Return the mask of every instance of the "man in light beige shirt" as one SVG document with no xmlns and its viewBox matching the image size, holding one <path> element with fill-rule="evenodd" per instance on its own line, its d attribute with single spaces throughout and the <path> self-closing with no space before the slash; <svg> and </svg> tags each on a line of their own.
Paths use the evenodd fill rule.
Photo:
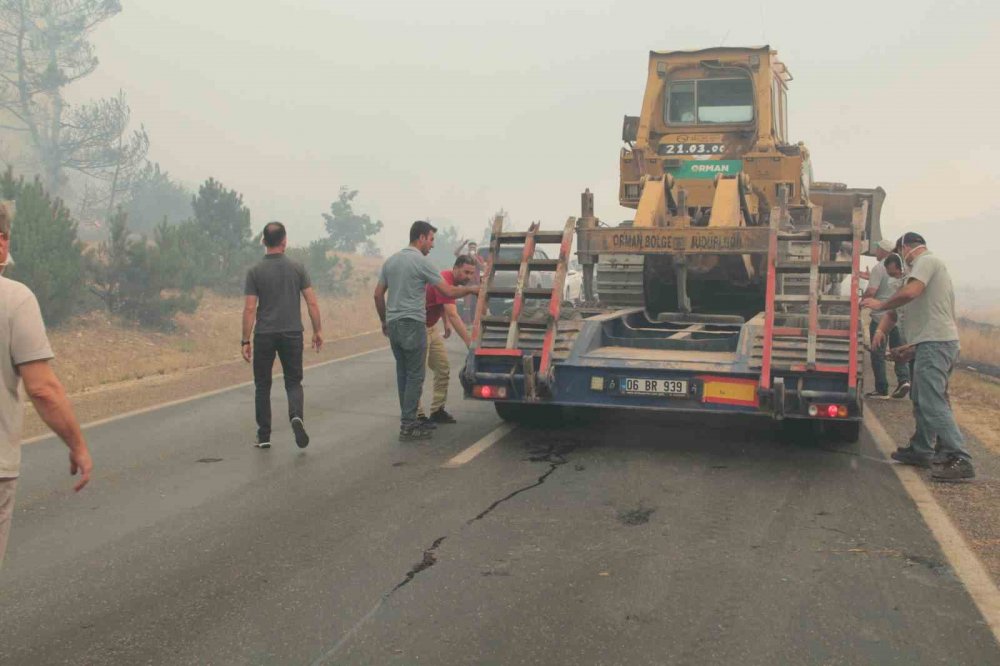
<svg viewBox="0 0 1000 666">
<path fill-rule="evenodd" d="M 20 392 L 21 381 L 41 418 L 70 448 L 70 474 L 81 475 L 74 488 L 77 492 L 89 482 L 92 464 L 88 448 L 64 389 L 48 362 L 53 357 L 36 297 L 27 286 L 0 275 L 0 566 L 5 553 L 10 528 L 20 464 L 20 445 L 23 414 Z M 9 253 L 12 225 L 10 207 L 4 202 L 0 202 L 0 272 L 13 263 Z"/>
</svg>

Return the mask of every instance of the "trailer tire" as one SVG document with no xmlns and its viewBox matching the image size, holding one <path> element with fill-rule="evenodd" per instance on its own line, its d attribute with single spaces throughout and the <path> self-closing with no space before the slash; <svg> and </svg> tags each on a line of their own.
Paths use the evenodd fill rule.
<svg viewBox="0 0 1000 666">
<path fill-rule="evenodd" d="M 498 416 L 505 421 L 521 424 L 537 426 L 556 425 L 559 415 L 558 408 L 548 405 L 541 405 L 505 402 L 494 402 L 494 406 Z"/>
<path fill-rule="evenodd" d="M 862 421 L 850 421 L 844 422 L 829 424 L 831 436 L 839 442 L 853 444 L 859 442 L 862 426 Z"/>
</svg>

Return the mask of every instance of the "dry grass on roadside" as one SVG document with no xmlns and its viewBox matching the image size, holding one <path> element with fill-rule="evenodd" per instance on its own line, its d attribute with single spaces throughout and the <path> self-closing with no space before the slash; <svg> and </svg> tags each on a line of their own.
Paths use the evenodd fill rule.
<svg viewBox="0 0 1000 666">
<path fill-rule="evenodd" d="M 1000 369 L 1000 327 L 977 323 L 966 320 L 960 320 L 959 327 L 962 360 L 974 363 L 989 365 Z"/>
<path fill-rule="evenodd" d="M 176 329 L 171 332 L 160 332 L 129 325 L 109 316 L 106 312 L 91 312 L 50 331 L 51 344 L 56 355 L 55 368 L 71 394 L 108 384 L 162 375 L 239 360 L 240 356 L 239 342 L 243 301 L 242 296 L 223 296 L 209 292 L 204 295 L 196 313 L 178 315 Z M 343 297 L 319 296 L 325 339 L 330 341 L 378 329 L 378 321 L 371 300 L 371 290 L 381 258 L 349 256 L 354 268 L 350 295 Z M 309 333 L 308 318 L 303 307 L 303 320 Z"/>
</svg>

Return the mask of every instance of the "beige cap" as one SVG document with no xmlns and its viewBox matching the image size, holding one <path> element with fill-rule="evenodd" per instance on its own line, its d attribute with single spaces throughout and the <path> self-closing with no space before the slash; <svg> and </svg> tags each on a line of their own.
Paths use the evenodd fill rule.
<svg viewBox="0 0 1000 666">
<path fill-rule="evenodd" d="M 894 251 L 895 245 L 891 240 L 883 239 L 878 242 L 877 247 L 882 250 L 888 253 L 892 253 Z"/>
</svg>

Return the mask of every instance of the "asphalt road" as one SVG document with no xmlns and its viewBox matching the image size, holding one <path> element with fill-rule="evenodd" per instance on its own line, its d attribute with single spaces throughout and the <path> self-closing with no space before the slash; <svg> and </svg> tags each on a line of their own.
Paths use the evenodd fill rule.
<svg viewBox="0 0 1000 666">
<path fill-rule="evenodd" d="M 734 422 L 698 423 L 620 414 L 555 430 L 517 429 L 465 465 L 444 469 L 443 463 L 500 425 L 490 405 L 452 400 L 460 424 L 443 427 L 428 445 L 398 444 L 392 356 L 380 351 L 306 372 L 307 421 L 313 440 L 307 450 L 296 449 L 287 426 L 276 430 L 271 451 L 252 449 L 252 389 L 244 388 L 91 428 L 88 433 L 99 469 L 89 489 L 73 497 L 62 445 L 50 440 L 27 446 L 10 549 L 0 577 L 0 662 L 7 664 L 881 664 L 999 664 L 1000 649 L 888 465 L 867 438 L 854 448 L 779 440 L 762 423 Z M 275 388 L 275 415 L 285 410 L 278 382 Z"/>
</svg>

